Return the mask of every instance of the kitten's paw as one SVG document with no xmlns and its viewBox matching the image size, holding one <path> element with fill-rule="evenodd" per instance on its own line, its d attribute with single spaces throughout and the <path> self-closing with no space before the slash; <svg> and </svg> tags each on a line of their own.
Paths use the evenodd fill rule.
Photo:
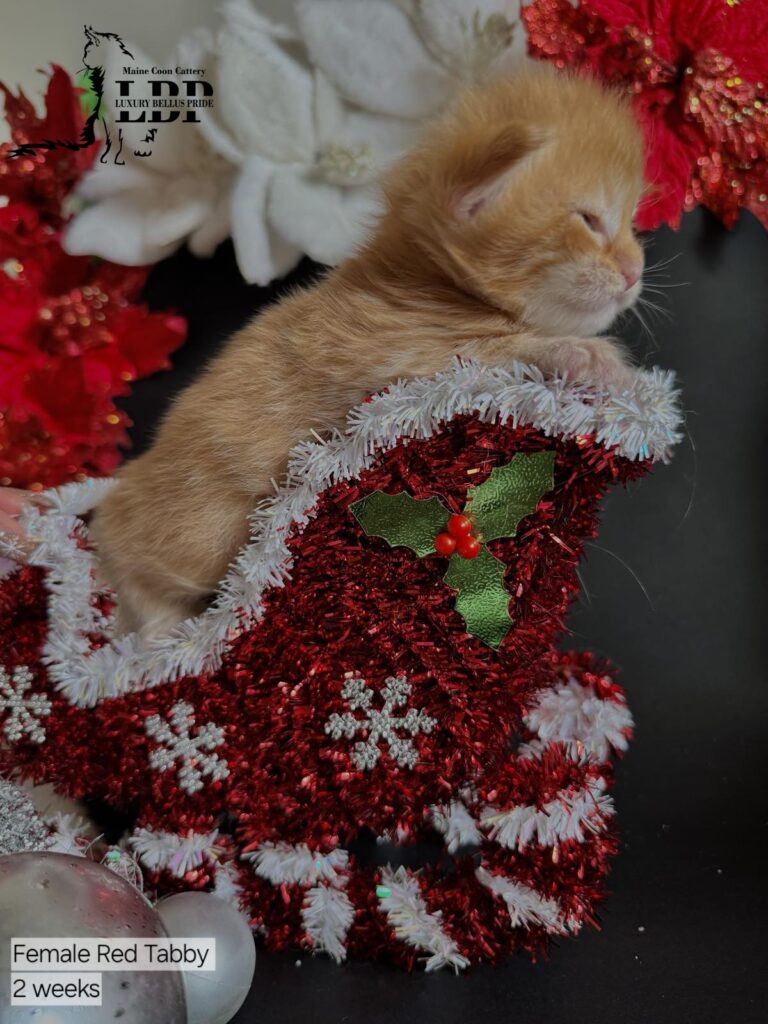
<svg viewBox="0 0 768 1024">
<path fill-rule="evenodd" d="M 566 339 L 553 341 L 548 352 L 548 361 L 551 369 L 567 375 L 570 380 L 602 386 L 617 390 L 627 390 L 633 382 L 633 370 L 626 362 L 620 349 L 608 339 L 596 337 L 589 339 Z"/>
</svg>

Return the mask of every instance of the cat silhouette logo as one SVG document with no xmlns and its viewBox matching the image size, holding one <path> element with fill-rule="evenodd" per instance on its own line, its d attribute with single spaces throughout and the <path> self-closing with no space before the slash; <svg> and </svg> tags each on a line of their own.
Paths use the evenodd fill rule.
<svg viewBox="0 0 768 1024">
<path fill-rule="evenodd" d="M 74 151 L 88 148 L 97 141 L 97 127 L 100 123 L 103 130 L 103 146 L 99 159 L 101 163 L 125 164 L 125 153 L 141 159 L 151 157 L 159 127 L 177 121 L 184 111 L 183 123 L 198 122 L 197 107 L 212 106 L 213 87 L 202 77 L 206 69 L 144 67 L 134 63 L 134 56 L 117 33 L 95 31 L 92 26 L 84 25 L 85 42 L 82 61 L 92 105 L 78 139 L 48 139 L 26 143 L 10 151 L 9 157 L 29 156 L 39 151 L 62 149 Z"/>
</svg>

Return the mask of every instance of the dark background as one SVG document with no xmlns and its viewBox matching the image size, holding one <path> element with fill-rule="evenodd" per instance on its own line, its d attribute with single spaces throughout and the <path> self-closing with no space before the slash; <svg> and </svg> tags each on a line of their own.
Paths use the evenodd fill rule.
<svg viewBox="0 0 768 1024">
<path fill-rule="evenodd" d="M 619 769 L 616 795 L 623 846 L 610 880 L 612 895 L 604 908 L 601 928 L 555 945 L 549 961 L 533 965 L 521 956 L 497 968 L 476 969 L 461 977 L 403 973 L 387 966 L 353 963 L 342 967 L 304 952 L 258 956 L 253 989 L 236 1023 L 454 1024 L 486 1021 L 534 1024 L 764 1024 L 768 1018 L 768 950 L 765 883 L 768 767 L 764 741 L 768 691 L 766 632 L 767 591 L 766 390 L 768 383 L 768 233 L 747 214 L 734 232 L 726 232 L 709 214 L 699 211 L 686 217 L 680 232 L 660 231 L 649 243 L 648 264 L 673 259 L 655 280 L 672 286 L 661 301 L 670 315 L 653 319 L 653 340 L 630 321 L 619 330 L 640 359 L 676 369 L 683 388 L 688 433 L 670 466 L 662 466 L 630 492 L 614 493 L 606 508 L 603 528 L 582 570 L 584 594 L 570 616 L 570 644 L 610 655 L 619 665 L 636 722 L 636 738 Z M 265 303 L 319 271 L 307 262 L 273 290 L 243 285 L 227 245 L 210 261 L 194 260 L 184 252 L 154 269 L 146 297 L 157 308 L 175 307 L 189 319 L 190 339 L 174 358 L 174 370 L 140 383 L 124 406 L 134 420 L 135 451 L 145 445 L 168 399 L 193 377 L 219 344 Z"/>
</svg>

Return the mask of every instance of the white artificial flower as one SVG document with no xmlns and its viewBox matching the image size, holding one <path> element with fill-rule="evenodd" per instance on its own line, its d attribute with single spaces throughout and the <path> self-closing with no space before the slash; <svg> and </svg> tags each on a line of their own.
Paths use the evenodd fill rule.
<svg viewBox="0 0 768 1024">
<path fill-rule="evenodd" d="M 223 23 L 217 32 L 210 61 L 214 69 L 214 107 L 203 112 L 201 129 L 212 148 L 238 167 L 231 201 L 232 235 L 241 272 L 247 281 L 265 284 L 294 264 L 303 252 L 320 263 L 335 264 L 356 249 L 380 211 L 377 180 L 382 170 L 417 139 L 421 129 L 408 121 L 348 109 L 326 77 L 300 63 L 284 44 L 292 42 L 288 28 L 272 24 L 255 12 L 245 0 L 234 0 L 223 7 Z"/>
<path fill-rule="evenodd" d="M 511 67 L 524 50 L 525 33 L 519 22 L 520 0 L 336 0 L 299 0 L 296 7 L 299 29 L 313 63 L 320 68 L 348 101 L 370 111 L 398 117 L 418 119 L 435 113 L 449 100 L 458 83 L 475 83 Z"/>
</svg>

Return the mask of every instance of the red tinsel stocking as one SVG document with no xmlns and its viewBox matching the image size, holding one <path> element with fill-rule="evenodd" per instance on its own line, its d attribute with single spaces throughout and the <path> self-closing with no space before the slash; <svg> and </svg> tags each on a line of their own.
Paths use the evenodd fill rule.
<svg viewBox="0 0 768 1024">
<path fill-rule="evenodd" d="M 8 741 L 0 763 L 75 797 L 90 796 L 139 815 L 130 842 L 158 889 L 211 888 L 238 902 L 274 949 L 298 942 L 342 960 L 347 954 L 458 968 L 521 948 L 537 954 L 549 940 L 594 921 L 616 840 L 612 825 L 612 757 L 626 748 L 633 721 L 609 667 L 589 654 L 559 654 L 552 648 L 578 584 L 577 566 L 608 487 L 636 479 L 680 437 L 671 382 L 659 372 L 639 373 L 631 393 L 619 396 L 542 379 L 536 370 L 485 370 L 468 364 L 428 380 L 395 386 L 350 414 L 348 435 L 296 450 L 289 483 L 254 519 L 254 531 L 208 611 L 148 648 L 134 636 L 111 640 L 107 600 L 96 591 L 83 516 L 109 482 L 64 488 L 47 514 L 29 508 L 25 525 L 44 541 L 25 567 L 0 585 L 0 726 Z M 483 551 L 474 557 L 440 553 L 433 544 L 448 517 L 464 509 Z M 359 850 L 367 835 L 395 844 L 399 849 L 368 865 Z M 429 841 L 439 850 L 419 872 L 413 869 L 414 845 Z M 505 625 L 504 635 L 483 631 L 489 620 Z M 411 866 L 386 864 L 397 855 Z"/>
</svg>

